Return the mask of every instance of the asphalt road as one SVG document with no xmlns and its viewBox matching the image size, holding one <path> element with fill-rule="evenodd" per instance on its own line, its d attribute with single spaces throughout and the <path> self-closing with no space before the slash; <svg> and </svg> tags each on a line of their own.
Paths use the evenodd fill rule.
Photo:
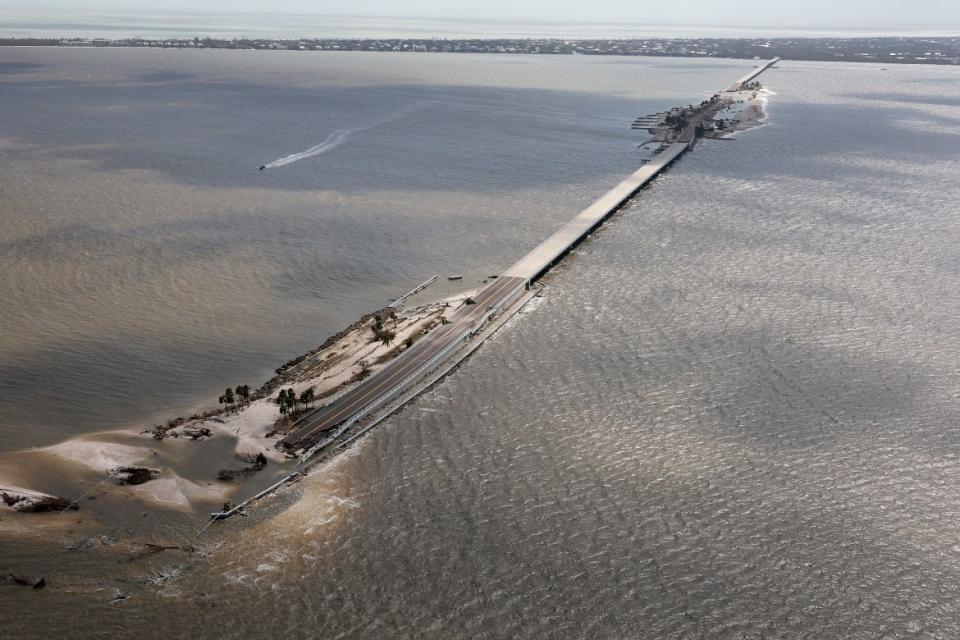
<svg viewBox="0 0 960 640">
<path fill-rule="evenodd" d="M 491 308 L 501 303 L 518 288 L 544 271 L 561 255 L 688 148 L 686 142 L 692 140 L 696 123 L 692 123 L 679 142 L 672 143 L 656 157 L 608 192 L 510 268 L 498 279 L 481 290 L 474 298 L 476 304 L 462 307 L 450 318 L 450 323 L 434 329 L 378 372 L 330 404 L 316 410 L 298 422 L 296 428 L 282 442 L 290 448 L 311 446 L 325 432 L 334 428 L 367 409 L 370 405 L 389 393 L 459 337 Z M 780 60 L 776 58 L 763 64 L 739 80 L 729 91 L 736 91 Z"/>
<path fill-rule="evenodd" d="M 315 410 L 299 422 L 297 428 L 283 439 L 283 444 L 289 448 L 308 447 L 322 434 L 334 428 L 363 410 L 376 400 L 394 390 L 395 386 L 407 378 L 455 340 L 491 308 L 501 303 L 525 283 L 525 279 L 517 277 L 501 277 L 484 288 L 473 297 L 475 304 L 463 306 L 452 315 L 449 323 L 435 328 L 379 371 L 330 404 Z"/>
</svg>

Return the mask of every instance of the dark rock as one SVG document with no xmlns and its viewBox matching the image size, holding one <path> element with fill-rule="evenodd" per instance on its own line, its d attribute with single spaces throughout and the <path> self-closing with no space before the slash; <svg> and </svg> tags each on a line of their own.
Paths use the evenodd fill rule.
<svg viewBox="0 0 960 640">
<path fill-rule="evenodd" d="M 16 510 L 20 512 L 27 513 L 60 512 L 68 509 L 75 510 L 79 508 L 76 504 L 66 499 L 53 496 L 46 496 L 35 501 L 25 500 L 17 503 Z"/>
<path fill-rule="evenodd" d="M 46 587 L 47 583 L 43 577 L 35 580 L 31 578 L 22 575 L 10 574 L 9 577 L 10 581 L 17 585 L 31 587 L 34 589 L 42 589 Z"/>
<path fill-rule="evenodd" d="M 8 506 L 13 506 L 27 499 L 24 496 L 12 494 L 5 492 L 0 495 L 4 503 Z"/>
</svg>

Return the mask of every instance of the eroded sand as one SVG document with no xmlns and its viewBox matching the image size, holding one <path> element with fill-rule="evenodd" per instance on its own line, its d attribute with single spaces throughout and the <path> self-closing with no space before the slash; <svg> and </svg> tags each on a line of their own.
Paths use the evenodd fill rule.
<svg viewBox="0 0 960 640">
<path fill-rule="evenodd" d="M 0 477 L 0 487 L 12 495 L 33 501 L 56 494 L 48 486 L 76 488 L 58 494 L 73 499 L 79 491 L 110 490 L 166 508 L 190 510 L 202 502 L 207 504 L 228 499 L 237 490 L 238 484 L 215 481 L 218 468 L 230 467 L 231 459 L 225 452 L 251 457 L 261 452 L 276 468 L 292 465 L 292 457 L 276 446 L 290 424 L 280 416 L 275 390 L 268 396 L 252 402 L 238 411 L 188 421 L 167 431 L 163 441 L 155 440 L 153 431 L 139 427 L 82 435 L 49 447 L 6 454 L 1 462 L 5 475 Z M 312 352 L 288 372 L 288 379 L 280 388 L 292 388 L 298 395 L 311 387 L 316 397 L 315 407 L 331 402 L 357 382 L 364 367 L 371 375 L 405 349 L 407 337 L 416 338 L 441 323 L 441 317 L 455 311 L 472 292 L 406 310 L 397 310 L 395 319 L 386 320 L 385 326 L 397 335 L 389 345 L 375 340 L 369 323 L 355 327 L 326 348 Z M 120 467 L 143 467 L 158 471 L 158 477 L 142 484 L 116 487 L 113 476 Z M 197 455 L 209 459 L 209 466 L 193 464 L 192 473 L 174 470 L 181 458 Z M 39 468 L 56 473 L 58 483 L 31 472 Z M 206 428 L 211 432 L 209 436 L 191 439 L 190 434 Z M 217 443 L 223 444 L 216 455 L 202 448 Z M 233 459 L 233 467 L 243 468 L 243 463 Z M 0 509 L 14 509 L 0 501 Z M 31 488 L 35 483 L 48 491 Z"/>
</svg>

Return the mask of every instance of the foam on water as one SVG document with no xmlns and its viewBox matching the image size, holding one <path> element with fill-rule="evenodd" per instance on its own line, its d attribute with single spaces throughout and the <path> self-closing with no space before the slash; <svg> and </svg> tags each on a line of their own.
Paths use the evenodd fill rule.
<svg viewBox="0 0 960 640">
<path fill-rule="evenodd" d="M 422 105 L 418 104 L 402 108 L 386 116 L 374 119 L 352 128 L 346 129 L 339 129 L 330 134 L 323 142 L 304 151 L 283 157 L 264 165 L 267 170 L 281 167 L 303 160 L 321 155 L 333 150 L 346 142 L 352 134 L 363 132 L 391 122 L 411 113 Z"/>
</svg>

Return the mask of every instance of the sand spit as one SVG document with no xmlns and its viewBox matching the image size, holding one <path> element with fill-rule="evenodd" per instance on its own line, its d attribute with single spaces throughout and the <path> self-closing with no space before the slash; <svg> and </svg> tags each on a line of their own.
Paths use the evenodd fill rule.
<svg viewBox="0 0 960 640">
<path fill-rule="evenodd" d="M 292 466 L 294 458 L 276 445 L 296 420 L 281 415 L 276 400 L 278 389 L 292 389 L 298 395 L 312 388 L 316 407 L 333 401 L 355 383 L 379 369 L 462 305 L 472 292 L 468 293 L 405 310 L 388 308 L 366 316 L 319 347 L 277 369 L 277 375 L 252 394 L 249 403 L 227 410 L 209 410 L 147 429 L 135 428 L 87 434 L 48 447 L 26 450 L 3 456 L 2 465 L 11 475 L 0 479 L 0 488 L 10 497 L 0 503 L 0 509 L 22 510 L 46 500 L 61 499 L 55 494 L 24 487 L 74 486 L 73 492 L 61 492 L 73 501 L 76 496 L 100 487 L 168 509 L 190 510 L 205 502 L 207 506 L 227 500 L 242 485 L 216 481 L 220 469 L 244 470 L 242 462 L 262 453 L 270 463 L 269 470 Z M 53 484 L 35 473 L 35 469 L 54 470 L 58 481 Z M 142 470 L 142 482 L 124 482 L 132 470 Z M 381 319 L 380 339 L 375 336 L 373 325 L 378 314 Z"/>
<path fill-rule="evenodd" d="M 407 311 L 388 309 L 380 312 L 384 328 L 395 335 L 390 341 L 376 340 L 372 327 L 374 314 L 365 317 L 365 321 L 356 324 L 320 349 L 311 352 L 278 375 L 281 380 L 274 388 L 292 389 L 298 396 L 309 389 L 313 390 L 316 400 L 311 406 L 318 407 L 330 403 L 345 392 L 355 383 L 380 369 L 460 307 L 468 297 L 469 293 L 422 305 Z M 235 453 L 243 455 L 262 453 L 273 461 L 282 462 L 291 459 L 286 452 L 277 448 L 277 443 L 298 418 L 289 419 L 280 414 L 276 400 L 276 393 L 271 393 L 252 401 L 245 407 L 207 418 L 191 419 L 163 432 L 163 437 L 195 439 L 198 432 L 209 430 L 211 435 L 198 438 L 220 436 L 236 440 Z M 154 439 L 160 437 L 156 427 L 151 433 Z M 148 432 L 138 432 L 142 436 Z"/>
<path fill-rule="evenodd" d="M 54 458 L 81 465 L 95 471 L 104 473 L 120 467 L 136 467 L 147 463 L 152 458 L 156 457 L 157 453 L 146 447 L 140 447 L 79 438 L 75 438 L 53 446 L 37 450 L 45 453 Z"/>
</svg>

